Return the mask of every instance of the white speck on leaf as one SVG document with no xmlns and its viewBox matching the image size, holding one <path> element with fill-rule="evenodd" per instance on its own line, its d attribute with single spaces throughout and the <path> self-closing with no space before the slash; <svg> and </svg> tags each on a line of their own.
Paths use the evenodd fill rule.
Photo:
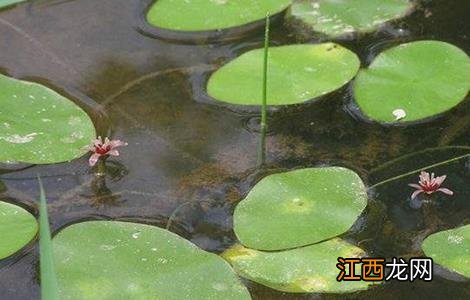
<svg viewBox="0 0 470 300">
<path fill-rule="evenodd" d="M 38 133 L 33 133 L 23 136 L 16 134 L 8 136 L 0 136 L 0 139 L 2 139 L 9 143 L 20 144 L 28 143 L 34 140 L 34 137 L 38 135 Z"/>
<path fill-rule="evenodd" d="M 405 111 L 406 110 L 400 109 L 395 109 L 392 113 L 395 117 L 395 121 L 398 121 L 404 119 L 407 115 Z"/>
<path fill-rule="evenodd" d="M 448 242 L 451 244 L 461 244 L 463 242 L 464 238 L 463 236 L 453 235 L 449 235 L 448 238 Z"/>
</svg>

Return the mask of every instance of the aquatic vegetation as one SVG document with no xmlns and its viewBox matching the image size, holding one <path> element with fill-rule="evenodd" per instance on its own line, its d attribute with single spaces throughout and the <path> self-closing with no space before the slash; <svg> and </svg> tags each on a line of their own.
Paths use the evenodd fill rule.
<svg viewBox="0 0 470 300">
<path fill-rule="evenodd" d="M 5 258 L 15 253 L 28 244 L 35 236 L 38 230 L 38 225 L 34 216 L 24 209 L 18 206 L 5 202 L 0 202 L 0 234 L 1 238 L 0 249 L 0 259 Z"/>
<path fill-rule="evenodd" d="M 10 6 L 14 4 L 15 4 L 27 1 L 28 0 L 0 0 L 0 9 Z"/>
<path fill-rule="evenodd" d="M 284 105 L 300 103 L 316 98 L 338 89 L 348 83 L 356 74 L 360 65 L 358 57 L 351 51 L 335 43 L 325 43 L 319 44 L 289 45 L 269 48 L 268 66 L 267 105 Z M 254 105 L 259 106 L 263 101 L 263 75 L 261 71 L 264 61 L 264 49 L 256 49 L 245 53 L 228 63 L 212 74 L 207 85 L 207 90 L 210 96 L 220 101 L 238 105 Z"/>
<path fill-rule="evenodd" d="M 274 15 L 286 9 L 290 4 L 292 0 L 239 0 L 235 1 L 227 0 L 158 0 L 151 5 L 147 13 L 146 18 L 149 23 L 155 27 L 179 31 L 205 31 L 225 29 L 245 25 L 257 21 L 261 21 L 265 18 L 266 14 Z"/>
<path fill-rule="evenodd" d="M 356 0 L 352 1 L 346 0 L 294 0 L 292 5 L 288 10 L 287 18 L 294 22 L 299 22 L 301 27 L 309 28 L 312 31 L 318 32 L 329 36 L 336 37 L 358 32 L 370 32 L 375 30 L 386 22 L 403 17 L 412 11 L 414 6 L 409 0 Z"/>
<path fill-rule="evenodd" d="M 266 144 L 267 122 L 267 102 L 268 96 L 267 92 L 268 86 L 268 62 L 269 58 L 270 28 L 270 22 L 269 15 L 267 15 L 266 18 L 265 30 L 264 41 L 263 69 L 263 77 L 262 94 L 261 117 L 261 121 L 260 125 L 261 127 L 261 131 L 260 148 L 258 158 L 258 164 L 262 166 L 265 162 L 266 156 Z"/>
<path fill-rule="evenodd" d="M 425 254 L 433 259 L 434 262 L 450 270 L 466 277 L 470 279 L 470 265 L 469 260 L 470 238 L 470 225 L 466 225 L 461 227 L 435 233 L 427 237 L 422 244 L 422 248 Z"/>
<path fill-rule="evenodd" d="M 0 74 L 0 133 L 0 162 L 18 162 L 34 164 L 48 164 L 69 161 L 83 155 L 81 148 L 87 144 L 96 135 L 94 126 L 90 118 L 83 110 L 68 99 L 56 92 L 40 84 L 15 79 Z"/>
<path fill-rule="evenodd" d="M 446 180 L 446 175 L 434 177 L 434 173 L 429 174 L 428 172 L 422 171 L 419 176 L 419 184 L 408 184 L 417 190 L 413 193 L 411 197 L 412 199 L 419 195 L 420 193 L 424 193 L 429 195 L 437 192 L 441 192 L 448 195 L 453 195 L 452 191 L 446 188 L 441 188 L 442 183 Z"/>
<path fill-rule="evenodd" d="M 53 239 L 54 255 L 61 299 L 101 299 L 105 298 L 122 299 L 148 299 L 157 296 L 162 299 L 251 299 L 248 291 L 241 283 L 229 265 L 220 257 L 202 250 L 190 242 L 173 233 L 157 227 L 141 224 L 112 221 L 89 221 L 72 225 L 62 229 Z"/>
<path fill-rule="evenodd" d="M 104 142 L 101 136 L 99 137 L 93 140 L 90 145 L 84 147 L 84 149 L 93 153 L 89 159 L 89 165 L 93 167 L 97 163 L 100 158 L 105 159 L 110 156 L 119 156 L 119 152 L 117 148 L 129 145 L 127 143 L 120 140 L 111 140 L 107 137 L 105 137 Z"/>
<path fill-rule="evenodd" d="M 387 123 L 407 122 L 418 121 L 438 115 L 451 109 L 460 103 L 466 96 L 470 88 L 470 59 L 465 52 L 453 45 L 444 42 L 428 40 L 430 41 L 418 41 L 399 45 L 383 52 L 378 55 L 367 69 L 361 69 L 354 83 L 354 98 L 359 107 L 366 117 L 378 122 Z M 397 119 L 395 113 L 398 108 L 405 112 L 404 117 Z"/>
<path fill-rule="evenodd" d="M 39 233 L 40 257 L 41 299 L 54 300 L 59 300 L 57 281 L 54 264 L 52 244 L 50 229 L 46 195 L 40 177 L 38 177 L 40 192 L 39 219 Z"/>
<path fill-rule="evenodd" d="M 6 52 L 2 68 L 16 75 L 38 76 L 40 82 L 61 82 L 63 70 L 77 76 L 63 81 L 63 86 L 77 89 L 96 100 L 97 107 L 75 104 L 90 99 L 70 99 L 45 86 L 0 75 L 0 156 L 2 200 L 20 199 L 34 207 L 36 197 L 28 197 L 29 183 L 37 172 L 50 175 L 47 184 L 55 187 L 49 209 L 54 209 L 54 223 L 63 226 L 51 240 L 47 202 L 42 185 L 39 206 L 40 281 L 43 299 L 250 299 L 250 292 L 258 298 L 299 297 L 285 293 L 351 293 L 372 288 L 370 281 L 337 282 L 342 258 L 360 258 L 374 255 L 385 258 L 427 256 L 451 271 L 469 278 L 468 259 L 469 225 L 425 237 L 434 231 L 468 224 L 468 162 L 470 146 L 446 146 L 466 143 L 470 121 L 466 104 L 470 87 L 470 63 L 464 31 L 452 37 L 414 23 L 414 16 L 391 24 L 417 8 L 419 17 L 428 18 L 427 3 L 400 0 L 145 0 L 145 14 L 130 18 L 129 1 L 122 1 L 112 13 L 94 15 L 93 22 L 77 28 L 76 8 L 88 7 L 101 13 L 112 7 L 105 4 L 92 5 L 90 1 L 40 1 L 5 13 L 7 18 L 0 17 L 0 26 L 23 40 L 11 43 L 42 54 L 52 62 L 18 63 Z M 38 231 L 36 218 L 21 207 L 0 201 L 0 259 L 6 259 L 2 275 L 20 259 L 21 250 L 33 240 Z M 128 143 L 97 136 L 96 132 L 113 132 L 138 146 L 118 161 L 107 160 Z M 443 186 L 445 179 L 456 193 L 451 201 L 420 201 L 418 197 L 440 192 L 452 196 L 454 192 Z M 42 26 L 43 15 L 68 22 L 52 26 L 65 30 L 54 31 Z M 441 41 L 412 41 L 414 31 L 417 37 L 438 37 L 462 46 L 463 50 Z M 298 44 L 296 29 L 307 29 L 309 44 Z M 80 162 L 70 162 L 86 153 L 91 151 L 88 163 L 96 173 Z M 410 202 L 408 183 L 419 174 L 419 179 Z M 22 1 L 0 0 L 0 8 Z M 33 294 L 37 292 L 37 274 L 32 275 Z M 28 253 L 28 271 L 37 257 Z M 455 109 L 456 114 L 447 114 L 443 121 L 435 117 Z M 396 26 L 409 35 L 395 35 Z M 287 24 L 273 23 L 286 15 Z M 241 282 L 237 275 L 260 285 Z M 149 224 L 166 224 L 166 230 Z M 261 32 L 265 21 L 264 49 Z M 436 177 L 429 169 L 446 175 Z M 41 42 L 52 42 L 49 50 Z M 236 44 L 232 40 L 248 37 Z M 313 298 L 323 295 L 300 295 Z M 108 32 L 102 29 L 112 23 Z"/>
<path fill-rule="evenodd" d="M 237 206 L 234 213 L 234 230 L 241 243 L 248 247 L 261 250 L 279 250 L 308 245 L 332 238 L 345 232 L 352 226 L 367 205 L 367 198 L 366 189 L 360 177 L 353 171 L 339 167 L 325 167 L 294 170 L 289 172 L 273 174 L 263 178 Z"/>
<path fill-rule="evenodd" d="M 367 289 L 371 284 L 370 282 L 360 281 L 338 282 L 336 278 L 338 274 L 338 269 L 330 267 L 335 265 L 338 257 L 359 258 L 365 257 L 366 253 L 361 249 L 339 238 L 335 238 L 328 241 L 300 248 L 277 252 L 266 252 L 250 249 L 238 244 L 231 247 L 221 255 L 229 262 L 230 262 L 239 275 L 243 277 L 280 291 L 299 293 L 349 293 Z"/>
</svg>

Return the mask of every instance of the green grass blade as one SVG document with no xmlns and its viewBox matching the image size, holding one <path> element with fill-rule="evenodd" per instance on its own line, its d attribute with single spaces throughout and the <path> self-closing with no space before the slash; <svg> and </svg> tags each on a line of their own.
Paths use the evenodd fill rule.
<svg viewBox="0 0 470 300">
<path fill-rule="evenodd" d="M 265 34 L 264 45 L 264 53 L 263 74 L 263 78 L 262 103 L 261 126 L 266 128 L 267 124 L 267 95 L 268 65 L 269 43 L 270 20 L 269 15 L 267 15 L 266 20 Z"/>
<path fill-rule="evenodd" d="M 269 43 L 270 22 L 270 18 L 269 13 L 266 17 L 266 21 L 264 41 L 264 49 L 263 72 L 262 99 L 261 116 L 261 137 L 259 153 L 258 158 L 258 165 L 260 166 L 265 163 L 266 153 L 266 142 L 267 120 L 267 97 L 268 65 Z"/>
<path fill-rule="evenodd" d="M 39 238 L 40 254 L 40 267 L 41 289 L 41 300 L 59 300 L 57 280 L 54 267 L 53 252 L 51 235 L 47 207 L 47 202 L 43 186 L 40 178 L 38 175 L 38 179 L 40 190 L 39 221 L 39 227 L 40 234 Z"/>
</svg>

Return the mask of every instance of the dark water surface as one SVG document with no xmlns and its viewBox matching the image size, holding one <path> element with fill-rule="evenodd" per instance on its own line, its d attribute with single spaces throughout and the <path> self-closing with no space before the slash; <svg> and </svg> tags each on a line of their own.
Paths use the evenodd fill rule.
<svg viewBox="0 0 470 300">
<path fill-rule="evenodd" d="M 423 149 L 456 145 L 470 146 L 470 107 L 468 99 L 456 108 L 442 116 L 413 126 L 387 127 L 364 121 L 350 107 L 350 94 L 348 86 L 315 102 L 280 108 L 270 113 L 270 133 L 267 138 L 267 169 L 256 168 L 259 137 L 256 127 L 257 113 L 213 102 L 203 93 L 208 74 L 219 66 L 248 50 L 262 46 L 263 31 L 254 32 L 237 41 L 206 44 L 184 43 L 153 38 L 138 31 L 140 0 L 39 0 L 0 12 L 0 71 L 11 76 L 38 81 L 63 92 L 90 113 L 101 135 L 111 135 L 130 143 L 117 160 L 109 160 L 107 182 L 97 180 L 90 172 L 86 157 L 68 163 L 46 166 L 31 166 L 23 170 L 2 172 L 0 179 L 6 189 L 0 187 L 1 197 L 36 211 L 38 192 L 35 174 L 42 174 L 50 205 L 50 217 L 54 231 L 80 220 L 106 218 L 137 221 L 164 227 L 175 208 L 189 201 L 177 213 L 170 229 L 208 251 L 219 253 L 235 243 L 231 215 L 236 204 L 263 175 L 288 169 L 324 165 L 346 166 L 358 172 L 369 184 L 436 161 L 468 152 L 464 149 L 451 149 L 419 155 L 382 167 L 388 161 Z M 418 256 L 420 241 L 429 233 L 470 223 L 470 163 L 463 161 L 435 169 L 436 173 L 448 174 L 447 185 L 456 192 L 453 198 L 433 207 L 435 218 L 431 219 L 426 211 L 409 207 L 410 188 L 405 184 L 416 181 L 416 175 L 373 190 L 367 210 L 347 236 L 352 242 L 359 243 L 374 256 Z M 449 42 L 470 53 L 470 0 L 429 0 L 420 2 L 418 10 L 404 19 L 391 23 L 377 33 L 338 41 L 358 54 L 365 66 L 383 49 L 404 42 L 421 39 L 435 39 Z M 432 282 L 388 283 L 365 292 L 343 296 L 312 294 L 308 295 L 280 293 L 247 281 L 253 299 L 470 299 L 470 283 L 439 269 Z M 37 248 L 33 243 L 19 254 L 0 262 L 0 299 L 39 299 Z M 281 21 L 273 25 L 272 45 L 302 42 L 319 42 L 316 38 L 303 39 Z"/>
</svg>

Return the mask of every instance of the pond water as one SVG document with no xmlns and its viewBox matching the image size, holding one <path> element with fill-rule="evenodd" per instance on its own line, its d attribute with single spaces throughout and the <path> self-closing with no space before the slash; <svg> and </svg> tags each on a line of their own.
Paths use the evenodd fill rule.
<svg viewBox="0 0 470 300">
<path fill-rule="evenodd" d="M 5 74 L 42 83 L 68 95 L 91 115 L 99 133 L 122 139 L 130 143 L 118 159 L 109 160 L 106 180 L 99 180 L 89 171 L 87 156 L 68 163 L 40 166 L 24 166 L 0 172 L 0 196 L 36 212 L 38 191 L 36 176 L 41 173 L 49 201 L 51 223 L 53 232 L 72 223 L 89 219 L 109 219 L 130 220 L 164 227 L 173 213 L 170 229 L 208 251 L 219 253 L 236 243 L 232 227 L 232 214 L 235 206 L 263 175 L 290 169 L 326 165 L 346 166 L 356 171 L 369 184 L 430 163 L 467 152 L 461 149 L 451 149 L 437 153 L 418 155 L 381 169 L 383 164 L 401 156 L 429 148 L 458 145 L 470 146 L 470 107 L 468 99 L 451 111 L 435 119 L 411 126 L 383 126 L 365 121 L 350 108 L 350 90 L 349 85 L 315 102 L 279 108 L 270 112 L 267 142 L 266 166 L 260 170 L 257 166 L 260 135 L 257 126 L 259 112 L 216 103 L 205 94 L 205 82 L 213 70 L 250 49 L 263 47 L 263 30 L 253 32 L 237 40 L 220 43 L 180 42 L 151 37 L 138 30 L 142 2 L 125 0 L 37 0 L 0 12 L 0 71 Z M 410 208 L 407 200 L 411 192 L 406 183 L 417 181 L 415 175 L 371 191 L 368 210 L 346 237 L 350 240 L 359 243 L 374 256 L 409 257 L 418 253 L 423 234 L 454 227 L 470 220 L 470 164 L 464 160 L 447 166 L 436 168 L 436 173 L 449 174 L 448 185 L 458 192 L 451 202 L 435 208 L 438 221 L 428 219 L 422 210 Z M 382 49 L 405 42 L 421 39 L 434 39 L 449 42 L 470 53 L 470 0 L 426 0 L 408 17 L 387 25 L 378 32 L 353 39 L 338 40 L 340 44 L 357 53 L 365 67 Z M 433 281 L 409 283 L 393 282 L 363 292 L 345 296 L 332 295 L 281 293 L 251 282 L 246 282 L 254 299 L 466 299 L 470 298 L 470 283 L 443 271 L 436 274 Z M 37 246 L 32 244 L 16 255 L 0 262 L 0 299 L 39 299 Z M 280 21 L 273 23 L 271 44 L 278 45 L 300 42 L 319 42 L 314 38 L 306 39 L 295 34 L 291 27 Z"/>
</svg>

